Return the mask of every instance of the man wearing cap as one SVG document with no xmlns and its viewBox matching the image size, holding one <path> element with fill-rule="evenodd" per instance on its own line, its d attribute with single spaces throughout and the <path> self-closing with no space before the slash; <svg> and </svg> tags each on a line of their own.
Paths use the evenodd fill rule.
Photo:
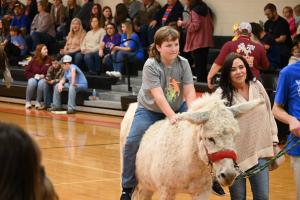
<svg viewBox="0 0 300 200">
<path fill-rule="evenodd" d="M 260 77 L 260 69 L 266 69 L 269 67 L 269 63 L 264 47 L 258 43 L 254 42 L 250 39 L 252 29 L 250 23 L 246 22 L 242 22 L 239 26 L 238 31 L 239 36 L 237 40 L 233 41 L 229 41 L 225 43 L 223 47 L 222 47 L 218 56 L 215 60 L 211 68 L 207 77 L 208 86 L 211 90 L 213 88 L 212 79 L 218 72 L 222 67 L 222 65 L 226 57 L 229 53 L 234 52 L 244 56 L 248 63 L 254 76 L 259 79 Z"/>
<path fill-rule="evenodd" d="M 282 17 L 278 15 L 277 10 L 275 5 L 271 3 L 268 3 L 264 8 L 264 12 L 266 16 L 269 19 L 265 22 L 264 26 L 264 30 L 274 38 L 280 49 L 280 52 L 281 68 L 285 67 L 288 63 L 289 57 L 291 56 L 290 51 L 291 51 L 292 43 L 291 35 L 288 22 Z"/>
<path fill-rule="evenodd" d="M 67 114 L 71 114 L 75 113 L 76 101 L 76 95 L 78 91 L 86 90 L 88 86 L 86 78 L 83 73 L 77 65 L 71 64 L 72 60 L 72 57 L 68 55 L 65 55 L 62 59 L 63 64 L 62 64 L 65 71 L 63 77 L 59 82 L 59 83 L 55 85 L 53 97 L 53 103 L 52 108 L 49 109 L 49 111 L 56 111 L 61 110 L 62 107 L 61 102 L 61 92 L 62 92 L 64 88 L 68 89 L 68 103 Z"/>
</svg>

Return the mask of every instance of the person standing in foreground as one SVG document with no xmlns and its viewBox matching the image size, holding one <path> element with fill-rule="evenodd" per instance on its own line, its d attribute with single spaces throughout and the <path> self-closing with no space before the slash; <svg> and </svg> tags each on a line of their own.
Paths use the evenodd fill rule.
<svg viewBox="0 0 300 200">
<path fill-rule="evenodd" d="M 150 49 L 150 56 L 143 68 L 143 80 L 141 88 L 138 95 L 138 107 L 135 113 L 134 119 L 124 147 L 123 156 L 122 183 L 123 189 L 120 200 L 130 200 L 135 186 L 138 184 L 135 176 L 135 166 L 136 154 L 138 150 L 141 139 L 148 127 L 157 121 L 167 117 L 172 125 L 176 123 L 176 112 L 186 112 L 187 108 L 196 97 L 191 70 L 188 61 L 179 55 L 179 33 L 173 28 L 169 26 L 161 27 L 155 34 L 153 43 Z"/>
<path fill-rule="evenodd" d="M 238 122 L 240 127 L 240 133 L 235 138 L 236 151 L 238 156 L 237 163 L 242 171 L 246 171 L 257 165 L 260 166 L 265 164 L 270 157 L 274 156 L 273 146 L 278 145 L 277 126 L 271 110 L 271 104 L 268 96 L 262 84 L 253 77 L 249 64 L 244 57 L 236 53 L 231 53 L 225 58 L 221 73 L 220 86 L 215 92 L 220 95 L 223 100 L 224 98 L 226 106 L 231 106 L 236 104 L 243 103 L 256 99 L 263 99 L 265 103 L 261 104 L 251 111 L 238 118 Z M 267 168 L 249 178 L 249 179 L 254 200 L 265 200 L 269 199 L 269 170 Z M 242 200 L 246 199 L 246 178 L 238 176 L 229 188 L 231 200 Z"/>
<path fill-rule="evenodd" d="M 273 113 L 276 119 L 280 121 L 289 125 L 290 133 L 288 139 L 290 141 L 294 134 L 298 138 L 294 138 L 290 144 L 286 147 L 288 148 L 299 140 L 300 134 L 300 72 L 300 61 L 297 62 L 289 65 L 284 68 L 280 71 L 277 87 L 276 94 L 273 107 Z M 291 158 L 292 167 L 294 172 L 294 176 L 296 183 L 297 200 L 300 200 L 300 145 L 299 144 L 288 152 L 288 154 Z M 285 108 L 287 105 L 287 109 Z"/>
</svg>

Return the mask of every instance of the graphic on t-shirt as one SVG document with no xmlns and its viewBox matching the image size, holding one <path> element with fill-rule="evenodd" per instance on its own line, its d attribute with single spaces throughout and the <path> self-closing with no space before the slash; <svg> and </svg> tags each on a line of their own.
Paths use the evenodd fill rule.
<svg viewBox="0 0 300 200">
<path fill-rule="evenodd" d="M 253 67 L 254 56 L 251 56 L 251 55 L 255 48 L 255 46 L 251 44 L 247 44 L 247 46 L 243 42 L 239 44 L 237 49 L 236 51 L 237 53 L 243 55 L 244 53 L 244 56 L 243 56 L 247 61 L 250 67 Z"/>
<path fill-rule="evenodd" d="M 179 83 L 181 82 L 179 82 L 174 79 L 170 77 L 168 77 L 168 79 L 166 91 L 166 98 L 168 102 L 172 103 L 176 101 L 176 99 L 180 94 L 180 90 Z"/>
<path fill-rule="evenodd" d="M 299 98 L 300 96 L 300 80 L 295 80 L 297 85 L 297 90 Z"/>
</svg>

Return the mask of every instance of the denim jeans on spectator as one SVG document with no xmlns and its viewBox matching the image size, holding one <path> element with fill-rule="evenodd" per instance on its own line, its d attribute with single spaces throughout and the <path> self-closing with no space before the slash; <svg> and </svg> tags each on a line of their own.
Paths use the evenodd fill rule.
<svg viewBox="0 0 300 200">
<path fill-rule="evenodd" d="M 108 71 L 113 71 L 113 65 L 112 60 L 110 54 L 108 54 L 104 56 L 103 59 L 103 64 L 107 70 Z"/>
<path fill-rule="evenodd" d="M 76 65 L 81 69 L 85 68 L 81 65 L 83 65 L 83 53 L 82 55 L 80 51 L 77 51 L 75 52 L 67 54 L 70 55 L 72 58 L 72 63 Z"/>
<path fill-rule="evenodd" d="M 101 65 L 100 61 L 100 57 L 98 51 L 94 52 L 92 52 L 90 53 L 84 54 L 84 58 L 85 64 L 89 70 L 89 72 L 96 72 L 96 73 L 100 72 Z"/>
<path fill-rule="evenodd" d="M 43 85 L 44 103 L 45 107 L 47 107 L 47 108 L 51 106 L 52 99 L 53 93 L 54 88 L 57 83 L 55 83 L 52 85 L 48 83 L 45 81 Z"/>
<path fill-rule="evenodd" d="M 68 104 L 67 109 L 70 110 L 75 110 L 76 104 L 76 96 L 77 92 L 82 91 L 87 89 L 87 86 L 85 85 L 79 84 L 78 83 L 76 87 L 72 85 L 68 84 L 70 83 L 65 83 L 63 87 L 68 89 Z M 58 90 L 58 85 L 60 84 L 56 84 L 54 88 L 53 99 L 53 108 L 61 108 L 61 94 Z"/>
<path fill-rule="evenodd" d="M 55 38 L 50 35 L 46 33 L 40 32 L 33 32 L 29 35 L 31 35 L 32 45 L 32 50 L 35 51 L 36 46 L 39 44 L 45 44 L 49 49 L 49 46 L 50 44 L 55 42 Z"/>
<path fill-rule="evenodd" d="M 122 73 L 124 71 L 124 67 L 125 57 L 129 58 L 127 62 L 129 63 L 130 62 L 131 64 L 134 59 L 135 61 L 135 56 L 136 52 L 128 52 L 120 51 L 116 51 L 113 55 L 113 67 L 114 71 L 117 71 Z"/>
<path fill-rule="evenodd" d="M 151 125 L 157 121 L 165 118 L 165 115 L 162 113 L 153 112 L 141 106 L 139 106 L 136 111 L 134 117 L 131 128 L 125 143 L 123 154 L 123 160 L 122 183 L 122 188 L 132 188 L 136 186 L 137 182 L 135 175 L 135 166 L 136 156 L 140 143 L 141 139 L 145 132 L 149 127 Z M 183 112 L 187 110 L 187 106 L 184 102 L 179 109 L 175 112 Z"/>
<path fill-rule="evenodd" d="M 250 177 L 249 178 L 250 183 L 252 191 L 253 199 L 254 200 L 268 200 L 269 198 L 269 172 L 268 168 L 267 168 L 262 171 Z M 246 179 L 247 178 L 237 177 L 232 186 L 229 187 L 230 194 L 231 196 L 231 200 L 246 200 Z M 267 162 L 267 159 L 261 158 L 260 158 L 258 162 L 259 167 L 260 166 Z"/>
<path fill-rule="evenodd" d="M 36 101 L 40 103 L 42 101 L 43 97 L 43 88 L 45 81 L 45 79 L 41 79 L 39 80 L 32 78 L 31 77 L 28 81 L 28 84 L 26 90 L 26 102 L 31 102 L 32 99 L 34 94 L 35 94 L 35 91 L 37 91 L 36 94 Z"/>
</svg>

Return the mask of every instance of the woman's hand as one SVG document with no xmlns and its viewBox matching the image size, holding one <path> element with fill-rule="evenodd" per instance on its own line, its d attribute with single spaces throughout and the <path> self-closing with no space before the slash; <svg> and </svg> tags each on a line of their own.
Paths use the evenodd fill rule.
<svg viewBox="0 0 300 200">
<path fill-rule="evenodd" d="M 103 49 L 99 49 L 99 56 L 101 57 L 105 56 L 104 55 Z"/>
</svg>

